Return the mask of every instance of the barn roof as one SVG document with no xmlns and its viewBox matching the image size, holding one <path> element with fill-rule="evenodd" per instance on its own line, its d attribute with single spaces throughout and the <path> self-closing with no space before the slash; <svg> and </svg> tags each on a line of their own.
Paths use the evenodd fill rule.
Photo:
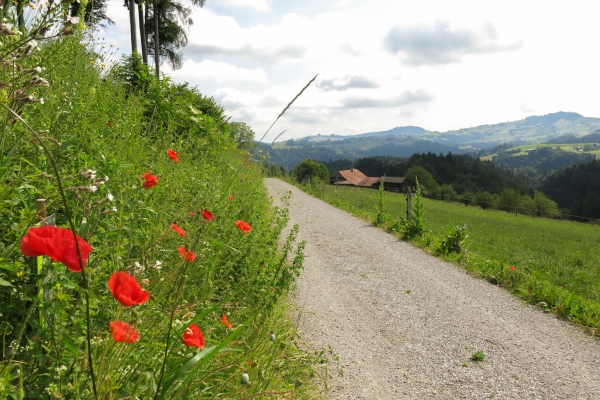
<svg viewBox="0 0 600 400">
<path fill-rule="evenodd" d="M 338 171 L 336 174 L 333 174 L 332 178 L 338 178 L 338 184 L 350 184 L 354 185 L 359 186 L 360 182 L 364 180 L 367 176 L 357 169 L 353 168 L 354 169 Z"/>
</svg>

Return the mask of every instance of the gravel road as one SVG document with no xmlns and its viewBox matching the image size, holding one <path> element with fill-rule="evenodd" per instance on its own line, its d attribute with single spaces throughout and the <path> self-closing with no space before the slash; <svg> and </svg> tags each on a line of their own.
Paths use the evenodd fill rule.
<svg viewBox="0 0 600 400">
<path fill-rule="evenodd" d="M 279 199 L 287 190 L 293 192 L 290 204 L 290 226 L 300 224 L 300 238 L 306 240 L 305 266 L 294 295 L 295 304 L 303 310 L 299 325 L 300 332 L 308 347 L 314 349 L 332 347 L 343 366 L 344 376 L 332 378 L 328 395 L 333 399 L 600 399 L 600 341 L 590 338 L 577 328 L 518 300 L 502 289 L 468 275 L 458 267 L 440 260 L 365 222 L 308 195 L 279 179 L 265 179 L 269 193 Z M 475 351 L 481 351 L 486 355 L 483 362 L 470 361 Z"/>
</svg>

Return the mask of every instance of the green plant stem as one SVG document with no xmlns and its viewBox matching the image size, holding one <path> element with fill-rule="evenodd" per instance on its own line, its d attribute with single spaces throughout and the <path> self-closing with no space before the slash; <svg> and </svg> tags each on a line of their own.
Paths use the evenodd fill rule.
<svg viewBox="0 0 600 400">
<path fill-rule="evenodd" d="M 31 131 L 33 135 L 42 147 L 48 156 L 57 179 L 57 182 L 68 222 L 74 237 L 75 245 L 77 252 L 82 274 L 86 304 L 86 334 L 88 349 L 88 359 L 94 396 L 97 400 L 97 392 L 94 372 L 93 367 L 93 360 L 91 348 L 90 321 L 89 290 L 89 281 L 87 277 L 87 273 L 84 267 L 81 251 L 74 224 L 71 215 L 58 168 L 55 160 L 50 151 L 42 139 L 32 127 L 18 114 L 6 105 L 1 104 L 8 112 L 12 114 L 25 125 L 25 127 Z"/>
<path fill-rule="evenodd" d="M 155 395 L 153 400 L 157 400 L 164 375 L 168 354 L 171 336 L 172 327 L 173 323 L 174 316 L 176 309 L 176 302 L 178 298 L 182 288 L 185 281 L 185 274 L 187 266 L 192 262 L 186 261 L 186 266 L 184 270 L 176 291 L 174 298 L 174 303 L 171 312 L 167 334 L 166 344 L 164 356 L 160 374 Z"/>
</svg>

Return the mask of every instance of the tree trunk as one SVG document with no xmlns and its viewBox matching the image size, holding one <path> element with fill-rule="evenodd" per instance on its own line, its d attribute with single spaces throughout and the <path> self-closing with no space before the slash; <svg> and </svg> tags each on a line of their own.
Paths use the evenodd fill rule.
<svg viewBox="0 0 600 400">
<path fill-rule="evenodd" d="M 145 65 L 149 65 L 148 64 L 147 35 L 145 29 L 144 6 L 143 1 L 139 0 L 138 7 L 138 15 L 140 30 L 140 34 L 142 54 L 143 61 Z"/>
<path fill-rule="evenodd" d="M 155 69 L 157 78 L 160 78 L 160 61 L 159 30 L 159 19 L 158 2 L 157 0 L 153 0 L 154 22 L 154 32 L 155 36 L 154 40 L 155 48 L 154 52 L 155 64 Z"/>
<path fill-rule="evenodd" d="M 135 14 L 135 5 L 133 0 L 129 0 L 129 7 L 130 27 L 131 35 L 132 53 L 132 57 L 137 51 L 137 34 Z"/>
</svg>

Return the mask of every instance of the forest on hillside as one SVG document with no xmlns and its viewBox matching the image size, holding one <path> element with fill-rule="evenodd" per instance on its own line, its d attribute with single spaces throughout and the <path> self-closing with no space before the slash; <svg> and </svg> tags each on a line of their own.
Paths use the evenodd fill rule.
<svg viewBox="0 0 600 400">
<path fill-rule="evenodd" d="M 569 166 L 593 160 L 595 158 L 593 154 L 561 150 L 561 148 L 541 147 L 522 155 L 516 155 L 521 151 L 517 149 L 500 151 L 493 158 L 493 162 L 499 166 L 510 170 L 516 174 L 527 176 L 533 184 L 540 185 L 546 178 L 549 172 Z"/>
<path fill-rule="evenodd" d="M 450 153 L 446 155 L 428 152 L 413 155 L 407 158 L 384 157 L 380 156 L 361 158 L 353 162 L 349 160 L 337 160 L 324 163 L 331 172 L 351 167 L 355 167 L 368 176 L 403 176 L 412 167 L 422 167 L 430 173 L 438 185 L 450 185 L 459 194 L 466 192 L 481 192 L 486 191 L 492 194 L 499 194 L 506 188 L 513 188 L 522 193 L 528 193 L 533 191 L 532 187 L 528 184 L 526 180 L 505 169 L 499 167 L 490 161 L 482 161 L 478 158 L 465 154 L 458 155 Z"/>
<path fill-rule="evenodd" d="M 600 160 L 593 160 L 588 162 L 568 167 L 561 171 L 550 176 L 542 185 L 542 189 L 546 195 L 558 203 L 560 207 L 566 208 L 570 210 L 570 214 L 588 218 L 600 219 Z"/>
</svg>

